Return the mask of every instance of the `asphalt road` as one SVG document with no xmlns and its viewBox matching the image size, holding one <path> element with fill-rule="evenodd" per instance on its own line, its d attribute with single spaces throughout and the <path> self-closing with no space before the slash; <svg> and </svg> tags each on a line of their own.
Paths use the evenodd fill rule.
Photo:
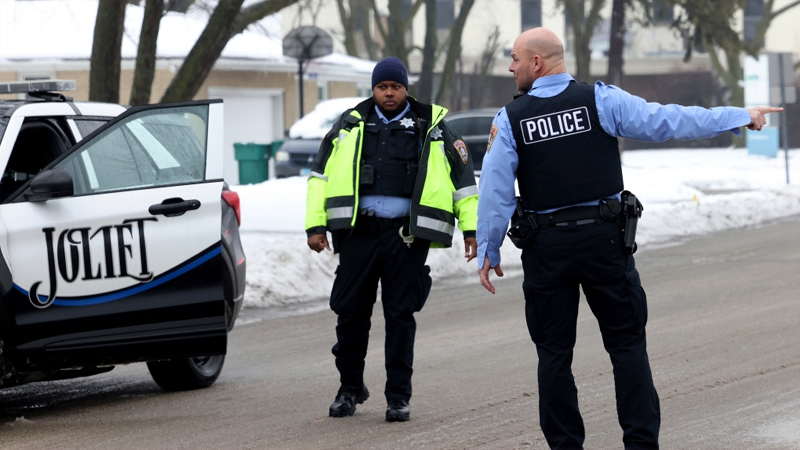
<svg viewBox="0 0 800 450">
<path fill-rule="evenodd" d="M 282 449 L 357 448 L 405 449 L 409 448 L 546 449 L 538 424 L 535 348 L 526 332 L 520 277 L 496 282 L 498 295 L 491 296 L 477 284 L 454 280 L 436 285 L 418 320 L 411 422 L 384 422 L 383 320 L 378 306 L 373 321 L 373 345 L 367 361 L 366 381 L 373 395 L 351 418 L 330 419 L 326 412 L 339 384 L 330 350 L 334 340 L 334 313 L 326 312 L 254 321 L 233 331 L 224 373 L 212 388 L 195 392 L 162 393 L 151 380 L 143 363 L 119 368 L 110 373 L 86 379 L 36 384 L 0 391 L 0 445 L 4 449 L 161 449 L 278 448 Z M 789 222 L 756 229 L 729 231 L 674 247 L 640 252 L 637 259 L 649 302 L 648 351 L 662 405 L 661 445 L 666 449 L 800 449 L 800 222 L 795 218 Z M 616 420 L 611 367 L 592 314 L 582 301 L 574 366 L 587 433 L 586 448 L 621 448 L 621 432 Z M 261 313 L 247 310 L 244 317 L 252 320 Z"/>
</svg>

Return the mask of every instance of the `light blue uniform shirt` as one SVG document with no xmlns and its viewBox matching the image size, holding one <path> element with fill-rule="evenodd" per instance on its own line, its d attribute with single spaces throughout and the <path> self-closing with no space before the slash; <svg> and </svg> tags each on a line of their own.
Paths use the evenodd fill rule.
<svg viewBox="0 0 800 450">
<path fill-rule="evenodd" d="M 407 198 L 378 195 L 368 195 L 359 198 L 359 212 L 363 211 L 372 212 L 376 217 L 387 218 L 407 217 L 410 213 L 411 199 Z M 402 112 L 390 120 L 382 113 L 376 105 L 375 110 L 381 121 L 386 124 L 392 122 L 401 120 L 410 109 L 410 103 L 407 102 L 406 106 Z"/>
<path fill-rule="evenodd" d="M 597 81 L 595 85 L 595 98 L 600 124 L 604 131 L 612 136 L 657 142 L 662 142 L 670 138 L 685 140 L 714 137 L 728 130 L 741 137 L 739 127 L 748 125 L 751 121 L 749 112 L 745 108 L 727 107 L 717 107 L 709 109 L 698 107 L 688 107 L 672 104 L 665 105 L 650 103 L 619 88 Z M 502 108 L 493 120 L 497 131 L 490 149 L 484 157 L 479 185 L 478 219 L 476 236 L 478 243 L 477 258 L 480 269 L 483 265 L 487 254 L 492 268 L 501 262 L 499 249 L 503 242 L 511 217 L 516 209 L 515 179 L 519 161 L 515 142 L 506 110 Z M 528 95 L 543 98 L 552 97 L 563 92 L 574 78 L 566 72 L 536 79 Z M 597 204 L 597 200 L 581 204 Z M 580 205 L 564 205 L 568 207 Z"/>
</svg>

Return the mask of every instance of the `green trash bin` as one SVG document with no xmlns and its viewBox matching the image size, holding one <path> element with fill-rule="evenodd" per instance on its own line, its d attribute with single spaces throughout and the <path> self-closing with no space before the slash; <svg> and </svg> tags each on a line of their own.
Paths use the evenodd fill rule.
<svg viewBox="0 0 800 450">
<path fill-rule="evenodd" d="M 269 177 L 269 167 L 268 163 L 271 156 L 271 144 L 239 143 L 234 143 L 235 158 L 239 164 L 239 184 L 254 184 L 266 181 Z"/>
</svg>

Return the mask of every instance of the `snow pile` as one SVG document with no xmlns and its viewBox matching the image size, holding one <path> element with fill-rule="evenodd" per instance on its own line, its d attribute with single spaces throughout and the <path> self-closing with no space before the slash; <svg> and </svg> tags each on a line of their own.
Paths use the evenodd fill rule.
<svg viewBox="0 0 800 450">
<path fill-rule="evenodd" d="M 295 139 L 322 139 L 332 126 L 345 110 L 355 107 L 359 103 L 365 98 L 351 97 L 347 97 L 320 101 L 311 112 L 304 116 L 292 125 L 289 131 L 289 137 Z"/>
</svg>

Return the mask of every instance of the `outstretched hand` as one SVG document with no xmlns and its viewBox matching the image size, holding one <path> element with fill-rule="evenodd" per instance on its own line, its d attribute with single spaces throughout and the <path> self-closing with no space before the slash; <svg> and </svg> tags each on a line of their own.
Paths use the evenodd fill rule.
<svg viewBox="0 0 800 450">
<path fill-rule="evenodd" d="M 751 123 L 747 125 L 747 128 L 751 130 L 760 131 L 766 124 L 766 114 L 770 113 L 774 113 L 783 111 L 783 108 L 779 107 L 766 106 L 764 107 L 754 107 L 748 108 L 749 113 L 751 118 Z"/>
<path fill-rule="evenodd" d="M 487 255 L 484 262 L 483 267 L 479 270 L 479 274 L 481 285 L 494 295 L 495 292 L 495 288 L 489 280 L 489 270 L 492 269 Z M 502 277 L 504 275 L 499 263 L 493 268 L 498 277 Z"/>
</svg>

